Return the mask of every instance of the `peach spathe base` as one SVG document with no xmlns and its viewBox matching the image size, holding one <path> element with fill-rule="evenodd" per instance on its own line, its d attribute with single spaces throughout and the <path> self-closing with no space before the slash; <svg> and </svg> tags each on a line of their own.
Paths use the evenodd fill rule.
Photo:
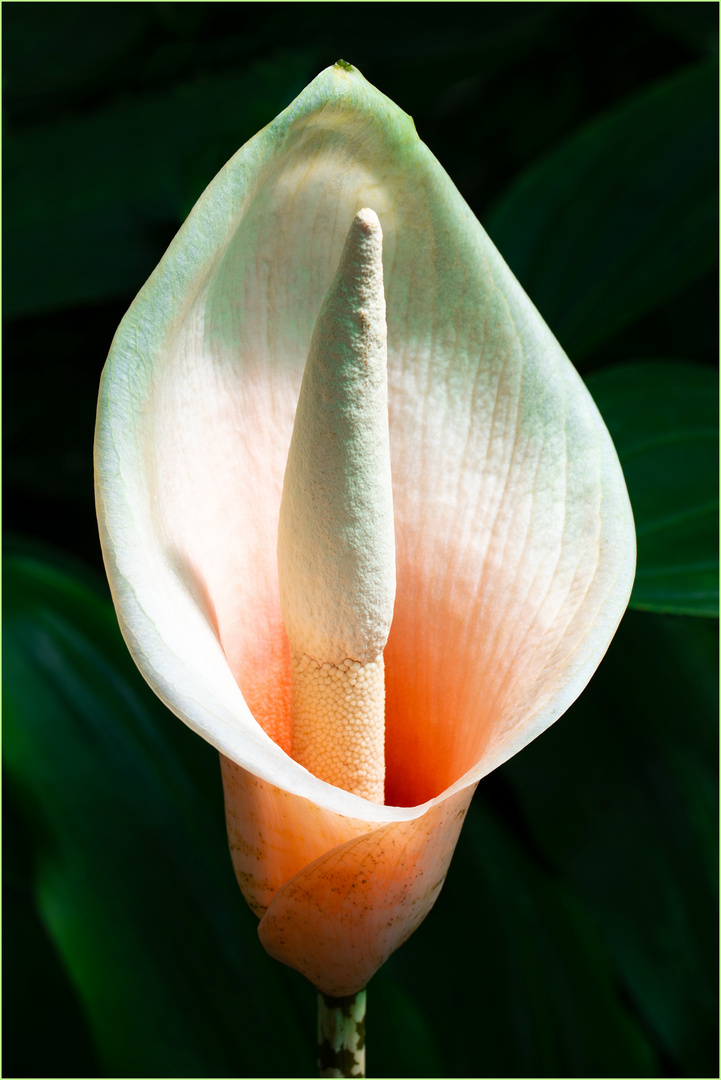
<svg viewBox="0 0 721 1080">
<path fill-rule="evenodd" d="M 257 933 L 268 954 L 301 972 L 322 992 L 333 997 L 351 996 L 363 988 L 382 964 L 420 925 L 439 895 L 476 785 L 472 785 L 431 806 L 420 818 L 374 825 L 329 810 L 259 779 L 221 756 L 228 836 L 235 873 L 245 900 L 261 919 Z"/>
</svg>

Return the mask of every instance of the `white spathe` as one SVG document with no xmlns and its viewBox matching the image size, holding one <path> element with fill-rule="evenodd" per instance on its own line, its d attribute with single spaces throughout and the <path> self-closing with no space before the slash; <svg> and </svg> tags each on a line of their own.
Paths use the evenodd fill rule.
<svg viewBox="0 0 721 1080">
<path fill-rule="evenodd" d="M 265 945 L 331 993 L 357 986 L 419 920 L 388 915 L 408 892 L 408 864 L 423 907 L 430 858 L 438 888 L 474 784 L 555 721 L 582 691 L 604 654 L 628 602 L 634 574 L 635 540 L 630 506 L 616 453 L 599 413 L 572 365 L 442 168 L 418 138 L 411 119 L 346 64 L 323 71 L 287 110 L 241 149 L 208 187 L 119 327 L 102 378 L 96 441 L 97 500 L 104 557 L 123 633 L 141 671 L 171 709 L 223 753 L 230 831 L 247 845 L 251 818 L 258 826 L 258 866 L 253 871 L 234 850 L 238 879 L 253 878 L 245 896 L 264 917 L 260 930 Z M 290 757 L 290 654 L 282 620 L 276 554 L 281 491 L 301 379 L 316 320 L 355 214 L 371 206 L 381 223 L 388 337 L 388 405 L 396 558 L 396 601 L 386 653 L 386 802 L 382 807 L 318 779 Z M 353 858 L 395 860 L 378 904 L 378 941 L 354 969 L 341 945 L 367 916 L 369 902 L 339 911 L 336 937 L 322 929 L 314 956 L 297 962 L 283 953 L 290 921 L 343 864 L 351 881 Z M 284 837 L 271 856 L 263 848 L 262 819 Z"/>
</svg>

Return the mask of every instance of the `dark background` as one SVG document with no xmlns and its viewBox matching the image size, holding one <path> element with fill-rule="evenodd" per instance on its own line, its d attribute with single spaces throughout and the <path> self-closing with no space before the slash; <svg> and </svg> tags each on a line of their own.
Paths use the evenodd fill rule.
<svg viewBox="0 0 721 1080">
<path fill-rule="evenodd" d="M 92 442 L 98 379 L 115 327 L 203 188 L 240 145 L 279 112 L 324 67 L 342 56 L 405 110 L 498 246 L 597 397 L 625 466 L 639 533 L 639 576 L 632 607 L 588 692 L 549 733 L 481 785 L 444 892 L 426 924 L 373 981 L 369 995 L 369 1070 L 387 1076 L 717 1076 L 716 991 L 717 459 L 717 103 L 718 7 L 713 3 L 419 4 L 14 4 L 3 5 L 4 115 L 4 522 L 6 538 L 5 1010 L 3 1076 L 230 1076 L 313 1075 L 313 995 L 304 981 L 265 958 L 231 876 L 224 840 L 216 755 L 156 704 L 125 655 L 107 601 L 93 506 Z"/>
</svg>

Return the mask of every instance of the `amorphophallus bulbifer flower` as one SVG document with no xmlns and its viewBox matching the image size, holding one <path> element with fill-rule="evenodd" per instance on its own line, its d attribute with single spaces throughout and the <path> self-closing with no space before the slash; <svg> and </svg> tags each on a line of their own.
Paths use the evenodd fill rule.
<svg viewBox="0 0 721 1080">
<path fill-rule="evenodd" d="M 107 571 L 124 637 L 144 676 L 169 708 L 220 751 L 230 848 L 240 888 L 260 920 L 259 935 L 268 953 L 303 972 L 326 996 L 353 996 L 420 923 L 438 896 L 475 785 L 559 717 L 586 685 L 606 650 L 628 601 L 634 572 L 635 540 L 629 501 L 612 441 L 582 381 L 439 164 L 418 138 L 411 119 L 342 61 L 320 74 L 283 113 L 238 152 L 207 188 L 119 327 L 102 377 L 96 437 L 97 506 Z M 309 525 L 315 474 L 336 475 L 313 440 L 327 420 L 303 420 L 297 466 L 286 463 L 308 351 L 332 369 L 327 350 L 346 348 L 332 318 L 341 299 L 354 312 L 348 347 L 361 368 L 387 332 L 387 437 L 371 427 L 366 445 L 387 443 L 393 507 L 373 518 L 371 506 L 386 499 L 385 479 L 363 521 L 383 539 L 386 566 L 395 541 L 395 576 L 379 609 L 391 598 L 392 624 L 359 655 L 355 637 L 312 646 L 319 605 L 296 583 L 307 565 L 330 560 L 302 546 L 324 530 L 323 496 Z M 368 789 L 326 776 L 295 748 L 299 730 L 332 707 L 309 705 L 303 678 L 323 687 L 347 682 L 376 657 L 386 684 L 379 689 L 384 776 Z M 328 572 L 327 590 L 363 600 L 377 574 L 371 557 L 367 576 Z M 325 552 L 345 541 L 346 511 L 330 513 Z M 350 487 L 363 493 L 375 483 L 375 467 L 358 469 Z M 321 370 L 308 398 L 340 393 Z M 284 539 L 276 556 L 284 479 Z M 366 390 L 350 389 L 343 417 Z M 316 327 L 321 308 L 330 310 L 328 327 Z M 377 382 L 385 411 L 385 371 Z M 360 251 L 372 233 L 375 254 Z M 337 743 L 342 723 L 324 739 Z"/>
</svg>

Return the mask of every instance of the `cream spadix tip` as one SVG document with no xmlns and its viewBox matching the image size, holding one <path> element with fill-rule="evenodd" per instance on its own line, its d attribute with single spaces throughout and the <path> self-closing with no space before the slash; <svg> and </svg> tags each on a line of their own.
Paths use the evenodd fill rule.
<svg viewBox="0 0 721 1080">
<path fill-rule="evenodd" d="M 382 231 L 376 214 L 368 208 L 357 213 L 350 227 L 336 273 L 318 315 L 305 368 L 285 474 L 279 523 L 278 562 L 283 616 L 293 655 L 339 666 L 348 659 L 364 664 L 378 659 L 386 643 L 392 617 L 395 592 L 395 557 L 387 403 L 387 340 L 382 260 Z"/>
</svg>

